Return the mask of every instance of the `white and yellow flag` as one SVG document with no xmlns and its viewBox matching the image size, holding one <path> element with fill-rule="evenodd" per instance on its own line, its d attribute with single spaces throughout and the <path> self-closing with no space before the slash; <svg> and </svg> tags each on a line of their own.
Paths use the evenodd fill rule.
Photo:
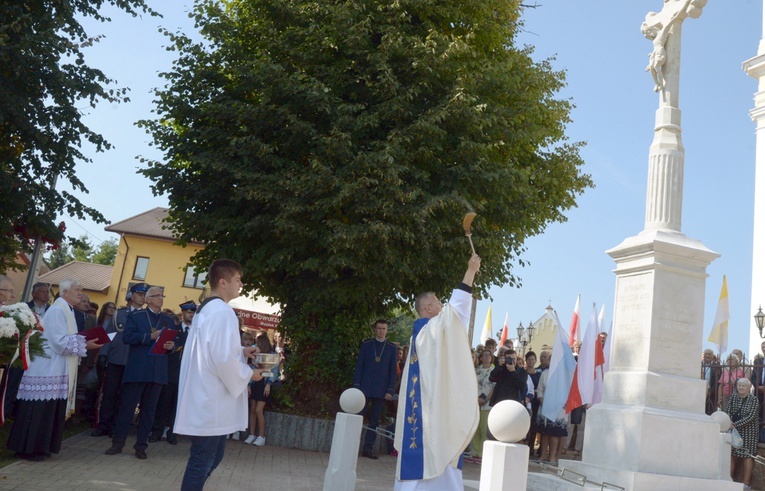
<svg viewBox="0 0 765 491">
<path fill-rule="evenodd" d="M 730 316 L 730 310 L 726 276 L 724 274 L 723 279 L 722 286 L 714 322 L 708 341 L 715 343 L 718 347 L 718 353 L 722 354 L 727 351 L 728 339 L 728 327 Z"/>
<path fill-rule="evenodd" d="M 492 334 L 492 308 L 491 304 L 490 304 L 482 331 L 481 330 L 480 342 L 484 345 L 487 339 L 491 338 Z"/>
</svg>

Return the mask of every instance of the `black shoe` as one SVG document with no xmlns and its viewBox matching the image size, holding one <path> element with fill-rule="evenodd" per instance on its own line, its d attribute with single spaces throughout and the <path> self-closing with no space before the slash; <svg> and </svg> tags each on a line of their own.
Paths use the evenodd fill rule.
<svg viewBox="0 0 765 491">
<path fill-rule="evenodd" d="M 168 433 L 166 437 L 167 442 L 172 445 L 177 445 L 177 440 L 176 436 L 172 433 Z"/>
<path fill-rule="evenodd" d="M 136 449 L 135 452 L 135 456 L 139 459 L 143 460 L 147 459 L 147 455 L 145 451 Z"/>
<path fill-rule="evenodd" d="M 379 459 L 379 457 L 373 453 L 371 452 L 362 452 L 362 456 L 370 459 L 375 460 Z"/>
<path fill-rule="evenodd" d="M 148 442 L 153 443 L 158 442 L 161 440 L 161 436 L 158 436 L 153 434 L 149 436 L 148 441 Z"/>
<path fill-rule="evenodd" d="M 45 460 L 47 456 L 41 453 L 33 453 L 29 454 L 17 453 L 17 457 L 26 460 L 40 462 Z"/>
<path fill-rule="evenodd" d="M 91 434 L 92 437 L 98 437 L 105 436 L 109 433 L 99 428 L 94 431 Z"/>
<path fill-rule="evenodd" d="M 118 454 L 122 452 L 122 446 L 112 445 L 110 448 L 105 451 L 106 456 L 107 455 L 114 455 Z"/>
</svg>

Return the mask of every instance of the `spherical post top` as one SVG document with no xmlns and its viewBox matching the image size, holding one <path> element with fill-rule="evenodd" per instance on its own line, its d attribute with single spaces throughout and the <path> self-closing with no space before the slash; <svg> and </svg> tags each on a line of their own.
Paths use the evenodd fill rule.
<svg viewBox="0 0 765 491">
<path fill-rule="evenodd" d="M 731 422 L 729 415 L 723 411 L 719 410 L 711 414 L 711 418 L 713 419 L 715 423 L 719 424 L 721 432 L 726 431 L 729 429 Z"/>
<path fill-rule="evenodd" d="M 347 413 L 352 414 L 357 414 L 364 408 L 366 401 L 364 394 L 361 390 L 354 388 L 349 388 L 342 393 L 339 400 L 342 410 Z"/>
<path fill-rule="evenodd" d="M 523 439 L 526 435 L 530 427 L 530 417 L 526 408 L 518 402 L 513 400 L 504 400 L 493 406 L 489 414 L 488 421 L 488 426 L 491 433 L 497 440 L 506 443 L 514 443 Z"/>
</svg>

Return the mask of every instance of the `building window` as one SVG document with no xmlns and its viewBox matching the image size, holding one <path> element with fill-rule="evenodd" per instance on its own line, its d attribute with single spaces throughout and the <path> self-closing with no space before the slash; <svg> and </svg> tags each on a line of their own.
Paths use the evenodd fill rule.
<svg viewBox="0 0 765 491">
<path fill-rule="evenodd" d="M 203 289 L 205 288 L 204 283 L 207 278 L 207 272 L 203 272 L 198 274 L 195 273 L 195 269 L 192 265 L 188 265 L 186 269 L 184 281 L 183 286 L 191 288 Z"/>
<path fill-rule="evenodd" d="M 134 279 L 142 280 L 146 280 L 148 267 L 149 263 L 149 257 L 142 257 L 138 256 L 136 260 L 135 268 L 133 276 Z"/>
</svg>

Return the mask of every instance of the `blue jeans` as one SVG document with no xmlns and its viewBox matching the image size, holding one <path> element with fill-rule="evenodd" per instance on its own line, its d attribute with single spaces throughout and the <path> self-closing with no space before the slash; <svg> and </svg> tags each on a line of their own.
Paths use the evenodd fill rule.
<svg viewBox="0 0 765 491">
<path fill-rule="evenodd" d="M 185 471 L 182 483 L 181 491 L 193 491 L 202 490 L 206 481 L 214 469 L 219 465 L 223 458 L 228 434 L 219 436 L 191 436 L 192 440 L 189 459 Z"/>
</svg>

